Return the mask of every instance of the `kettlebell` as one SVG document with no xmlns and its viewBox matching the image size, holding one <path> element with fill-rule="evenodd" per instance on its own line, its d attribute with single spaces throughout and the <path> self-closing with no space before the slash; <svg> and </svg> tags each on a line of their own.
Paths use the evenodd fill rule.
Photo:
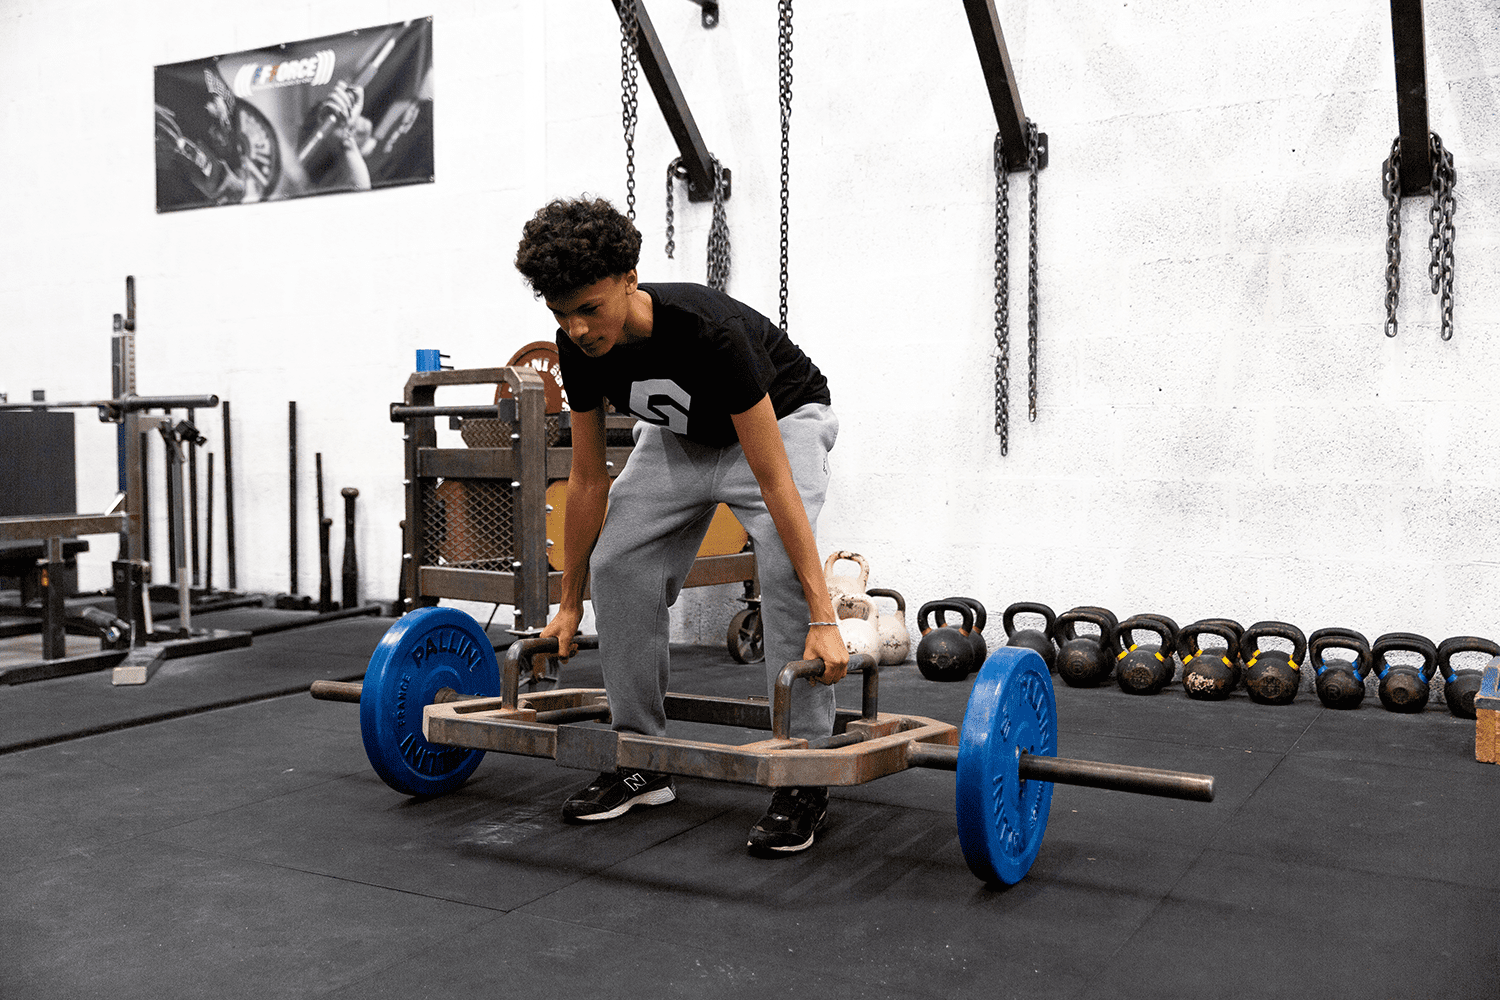
<svg viewBox="0 0 1500 1000">
<path fill-rule="evenodd" d="M 868 592 L 869 598 L 884 597 L 895 601 L 896 611 L 892 614 L 880 614 L 877 621 L 877 630 L 880 641 L 880 653 L 878 659 L 879 665 L 892 665 L 904 663 L 910 654 L 911 642 L 906 620 L 904 597 L 895 590 L 880 588 L 871 588 Z"/>
<path fill-rule="evenodd" d="M 1475 698 L 1482 680 L 1482 669 L 1467 669 L 1460 671 L 1452 665 L 1452 657 L 1458 653 L 1481 652 L 1491 657 L 1500 656 L 1500 644 L 1484 638 L 1471 636 L 1458 636 L 1444 640 L 1437 648 L 1437 662 L 1444 679 L 1443 695 L 1451 713 L 1458 718 L 1476 719 Z"/>
<path fill-rule="evenodd" d="M 1390 711 L 1400 713 L 1418 713 L 1425 708 L 1430 698 L 1430 682 L 1437 669 L 1437 649 L 1430 639 L 1414 633 L 1393 632 L 1378 637 L 1372 646 L 1371 656 L 1373 669 L 1379 678 L 1377 692 L 1384 707 Z M 1388 658 L 1391 652 L 1413 652 L 1422 658 L 1421 665 L 1393 662 Z"/>
<path fill-rule="evenodd" d="M 824 564 L 824 573 L 830 597 L 835 606 L 836 613 L 841 611 L 840 602 L 844 597 L 865 594 L 869 575 L 869 565 L 862 555 L 845 550 L 840 550 L 829 555 Z M 853 562 L 858 568 L 858 574 L 834 575 L 834 566 L 842 561 Z"/>
<path fill-rule="evenodd" d="M 1041 655 L 1050 672 L 1056 673 L 1057 646 L 1054 638 L 1057 618 L 1053 610 L 1048 605 L 1032 602 L 1016 602 L 1007 608 L 1002 617 L 1002 625 L 1007 637 L 1006 645 L 1013 647 L 1029 648 Z M 1016 619 L 1020 614 L 1040 615 L 1043 620 L 1043 629 L 1016 629 Z"/>
<path fill-rule="evenodd" d="M 957 596 L 947 599 L 968 605 L 974 613 L 973 625 L 969 633 L 969 637 L 974 653 L 972 670 L 976 671 L 982 667 L 988 656 L 988 647 L 982 631 L 987 621 L 987 614 L 984 606 L 977 598 Z M 939 618 L 941 623 L 941 612 Z"/>
<path fill-rule="evenodd" d="M 843 637 L 846 648 L 851 655 L 864 654 L 878 659 L 880 644 L 874 602 L 867 595 L 845 595 L 845 606 L 848 612 L 847 616 L 841 614 L 837 621 L 838 629 Z"/>
<path fill-rule="evenodd" d="M 1198 700 L 1222 700 L 1228 697 L 1239 684 L 1242 672 L 1239 657 L 1239 643 L 1244 631 L 1237 622 L 1229 619 L 1204 619 L 1180 629 L 1177 646 L 1184 666 L 1182 683 L 1186 694 Z M 1224 640 L 1226 645 L 1203 647 L 1201 639 L 1203 635 L 1213 635 Z"/>
<path fill-rule="evenodd" d="M 1353 709 L 1358 707 L 1365 695 L 1365 681 L 1371 669 L 1371 650 L 1367 639 L 1357 631 L 1335 627 L 1327 627 L 1315 631 L 1309 639 L 1308 662 L 1315 671 L 1315 690 L 1322 704 L 1331 709 Z M 1352 660 L 1324 657 L 1324 650 L 1329 648 L 1348 649 L 1356 654 Z"/>
<path fill-rule="evenodd" d="M 1112 613 L 1106 609 L 1089 606 L 1080 606 L 1060 615 L 1057 620 L 1057 634 L 1059 641 L 1057 668 L 1058 675 L 1070 686 L 1081 687 L 1096 686 L 1108 679 L 1114 667 L 1113 651 L 1119 626 Z M 1078 632 L 1078 623 L 1090 623 L 1098 629 L 1098 633 Z"/>
<path fill-rule="evenodd" d="M 1175 666 L 1173 645 L 1176 638 L 1176 629 L 1158 616 L 1142 614 L 1130 617 L 1120 624 L 1117 634 L 1115 677 L 1121 689 L 1127 693 L 1147 695 L 1158 693 L 1170 680 L 1175 672 Z M 1158 640 L 1155 644 L 1136 642 L 1133 633 L 1138 630 L 1154 634 Z"/>
<path fill-rule="evenodd" d="M 1251 625 L 1245 632 L 1240 643 L 1240 653 L 1244 666 L 1244 682 L 1251 700 L 1265 705 L 1283 705 L 1292 703 L 1299 689 L 1301 679 L 1300 664 L 1306 655 L 1307 641 L 1303 631 L 1288 623 L 1273 621 L 1263 621 Z M 1261 649 L 1260 640 L 1266 637 L 1279 638 L 1290 642 L 1294 648 L 1289 652 L 1276 649 Z"/>
<path fill-rule="evenodd" d="M 973 659 L 974 647 L 969 638 L 973 623 L 973 610 L 965 603 L 945 600 L 927 602 L 920 607 L 917 618 L 918 626 L 922 637 L 918 644 L 916 656 L 917 664 L 924 677 L 936 681 L 962 681 L 974 670 Z M 950 611 L 959 614 L 964 626 L 957 628 L 943 624 L 936 627 L 930 625 L 931 617 L 938 611 Z"/>
</svg>

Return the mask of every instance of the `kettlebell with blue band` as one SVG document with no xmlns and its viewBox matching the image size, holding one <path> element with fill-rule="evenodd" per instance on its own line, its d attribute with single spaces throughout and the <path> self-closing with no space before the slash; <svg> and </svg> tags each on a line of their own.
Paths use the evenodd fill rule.
<svg viewBox="0 0 1500 1000">
<path fill-rule="evenodd" d="M 1489 659 L 1473 668 L 1460 670 L 1451 662 L 1455 655 L 1468 652 L 1483 653 L 1492 659 L 1500 654 L 1500 644 L 1484 638 L 1472 636 L 1456 636 L 1443 641 L 1437 648 L 1437 662 L 1444 679 L 1443 693 L 1445 701 L 1451 713 L 1456 717 L 1466 719 L 1476 719 L 1475 698 L 1480 687 L 1483 667 L 1488 664 Z"/>
<path fill-rule="evenodd" d="M 1371 648 L 1365 636 L 1354 630 L 1335 627 L 1326 627 L 1315 631 L 1309 639 L 1309 661 L 1315 672 L 1315 690 L 1320 700 L 1326 707 L 1334 709 L 1353 709 L 1358 707 L 1365 695 L 1365 682 L 1372 665 Z M 1324 657 L 1324 651 L 1331 648 L 1351 650 L 1355 655 L 1352 660 Z"/>
<path fill-rule="evenodd" d="M 1430 639 L 1414 633 L 1393 632 L 1380 636 L 1372 646 L 1372 661 L 1379 680 L 1377 692 L 1384 707 L 1390 711 L 1400 713 L 1418 713 L 1425 708 L 1430 698 L 1430 682 L 1437 669 L 1437 649 Z M 1420 665 L 1391 661 L 1388 655 L 1393 652 L 1414 652 L 1423 659 Z"/>
</svg>

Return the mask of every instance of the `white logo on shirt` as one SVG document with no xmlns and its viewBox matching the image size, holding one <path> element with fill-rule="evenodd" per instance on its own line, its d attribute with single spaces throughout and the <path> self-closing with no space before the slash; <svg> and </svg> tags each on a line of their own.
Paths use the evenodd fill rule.
<svg viewBox="0 0 1500 1000">
<path fill-rule="evenodd" d="M 686 435 L 691 398 L 689 394 L 676 383 L 665 379 L 652 379 L 632 383 L 629 407 L 631 413 L 647 422 L 663 426 L 677 434 Z"/>
</svg>

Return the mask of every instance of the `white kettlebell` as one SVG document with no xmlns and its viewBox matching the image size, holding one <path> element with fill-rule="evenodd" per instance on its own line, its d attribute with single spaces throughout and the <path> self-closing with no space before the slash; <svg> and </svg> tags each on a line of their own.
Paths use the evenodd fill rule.
<svg viewBox="0 0 1500 1000">
<path fill-rule="evenodd" d="M 841 603 L 847 597 L 864 595 L 869 575 L 869 566 L 864 557 L 857 553 L 841 550 L 831 554 L 825 562 L 824 573 L 830 596 L 840 617 L 844 617 L 847 606 Z M 859 569 L 858 575 L 835 575 L 833 569 L 841 560 L 855 563 Z"/>
<path fill-rule="evenodd" d="M 837 624 L 847 650 L 851 655 L 862 654 L 869 655 L 878 661 L 880 652 L 880 641 L 874 603 L 869 597 L 862 595 L 849 595 L 846 599 L 849 607 L 848 618 L 841 609 Z"/>
<path fill-rule="evenodd" d="M 868 593 L 869 598 L 882 597 L 893 599 L 896 604 L 896 611 L 891 614 L 879 614 L 877 622 L 877 632 L 880 644 L 880 653 L 878 659 L 879 665 L 893 665 L 905 663 L 911 651 L 911 638 L 907 625 L 904 598 L 900 593 L 890 589 L 872 588 Z"/>
</svg>

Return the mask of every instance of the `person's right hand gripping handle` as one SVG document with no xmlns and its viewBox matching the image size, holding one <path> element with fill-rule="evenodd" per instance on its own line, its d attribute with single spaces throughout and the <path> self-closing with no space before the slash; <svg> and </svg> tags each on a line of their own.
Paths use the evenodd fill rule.
<svg viewBox="0 0 1500 1000">
<path fill-rule="evenodd" d="M 588 578 L 589 560 L 601 530 L 607 505 L 610 480 L 605 454 L 605 409 L 601 406 L 589 411 L 571 411 L 572 463 L 568 482 L 567 505 L 564 521 L 564 563 L 558 612 L 541 631 L 541 636 L 558 639 L 560 656 L 564 659 L 576 652 L 573 642 L 583 615 L 584 592 Z"/>
</svg>

